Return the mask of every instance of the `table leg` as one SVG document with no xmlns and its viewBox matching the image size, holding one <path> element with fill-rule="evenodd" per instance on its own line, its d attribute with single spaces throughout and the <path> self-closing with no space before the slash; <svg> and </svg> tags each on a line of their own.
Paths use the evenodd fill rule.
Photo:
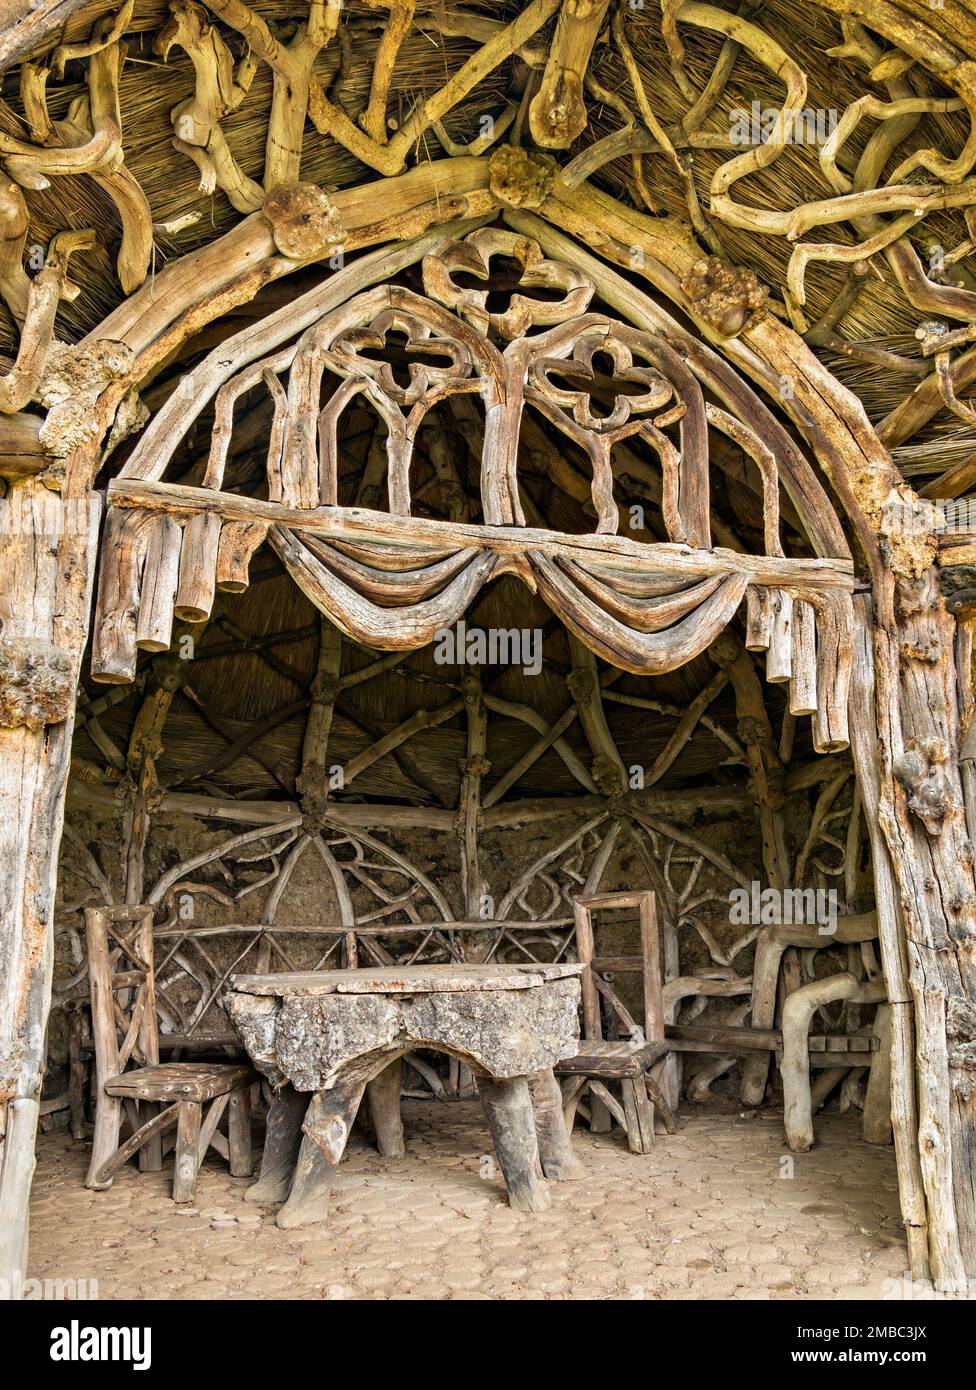
<svg viewBox="0 0 976 1390">
<path fill-rule="evenodd" d="M 310 1100 L 308 1093 L 298 1092 L 288 1083 L 275 1092 L 268 1113 L 265 1140 L 259 1178 L 244 1194 L 246 1200 L 268 1204 L 284 1202 L 289 1194 L 302 1140 L 301 1125 Z"/>
<path fill-rule="evenodd" d="M 520 1211 L 542 1211 L 550 1207 L 550 1198 L 542 1176 L 534 1117 L 528 1083 L 525 1077 L 501 1080 L 479 1077 L 478 1086 L 498 1160 L 505 1180 L 511 1208 Z"/>
<path fill-rule="evenodd" d="M 288 1199 L 278 1212 L 276 1220 L 279 1228 L 290 1229 L 323 1221 L 327 1218 L 332 1175 L 342 1156 L 366 1085 L 358 1081 L 344 1085 L 340 1082 L 332 1089 L 315 1093 L 309 1105 L 303 1126 L 304 1134 Z"/>
<path fill-rule="evenodd" d="M 534 1112 L 538 1146 L 542 1168 L 546 1178 L 555 1181 L 569 1180 L 583 1176 L 583 1166 L 573 1153 L 570 1136 L 565 1123 L 561 1090 L 551 1069 L 545 1069 L 530 1075 L 527 1079 Z"/>
<path fill-rule="evenodd" d="M 397 1058 L 366 1085 L 366 1094 L 371 1118 L 380 1154 L 387 1157 L 403 1157 L 405 1153 L 403 1130 L 400 1109 L 402 1058 Z"/>
</svg>

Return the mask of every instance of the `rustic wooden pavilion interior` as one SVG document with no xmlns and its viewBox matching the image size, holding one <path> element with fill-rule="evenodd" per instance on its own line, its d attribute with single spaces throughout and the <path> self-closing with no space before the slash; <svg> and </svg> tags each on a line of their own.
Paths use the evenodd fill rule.
<svg viewBox="0 0 976 1390">
<path fill-rule="evenodd" d="M 727 1288 L 738 1296 L 855 1296 L 887 1272 L 959 1297 L 976 1277 L 976 795 L 972 638 L 976 609 L 976 401 L 976 15 L 967 0 L 716 0 L 260 0 L 42 0 L 31 9 L 0 0 L 0 413 L 0 1284 L 14 1298 L 31 1274 L 97 1273 L 104 1231 L 135 1233 L 154 1296 L 221 1296 L 228 1249 L 292 1293 L 346 1288 L 339 1238 L 358 1219 L 365 1297 L 412 1292 L 389 1245 L 480 1202 L 482 1252 L 506 1244 L 510 1269 L 466 1276 L 431 1236 L 419 1296 L 576 1296 L 574 1218 L 617 1220 L 606 1296 L 715 1296 L 746 1233 L 780 1209 L 782 1239 Z M 804 1219 L 876 1271 L 796 1274 Z M 886 1201 L 884 1239 L 871 1246 L 858 1201 Z M 720 1188 L 722 1207 L 681 1208 L 681 1185 Z M 180 1242 L 195 1218 L 214 1247 L 195 1257 Z"/>
</svg>

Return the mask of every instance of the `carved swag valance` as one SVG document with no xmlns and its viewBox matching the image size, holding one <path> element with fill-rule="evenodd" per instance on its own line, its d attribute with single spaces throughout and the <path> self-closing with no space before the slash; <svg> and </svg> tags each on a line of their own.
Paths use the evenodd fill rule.
<svg viewBox="0 0 976 1390">
<path fill-rule="evenodd" d="M 307 596 L 347 635 L 374 648 L 422 647 L 462 616 L 484 584 L 512 572 L 540 594 L 564 624 L 603 659 L 634 673 L 657 675 L 682 665 L 709 647 L 748 595 L 748 646 L 768 650 L 768 678 L 791 683 L 791 710 L 815 715 L 815 744 L 824 750 L 846 745 L 851 579 L 849 562 L 788 561 L 779 539 L 779 488 L 785 472 L 781 428 L 747 388 L 717 405 L 666 333 L 647 332 L 590 309 L 595 289 L 580 268 L 544 256 L 537 242 L 502 228 L 482 227 L 461 240 L 426 241 L 387 272 L 419 259 L 423 294 L 391 282 L 364 288 L 377 257 L 365 257 L 295 304 L 291 320 L 265 324 L 224 344 L 211 372 L 192 374 L 205 399 L 180 391 L 147 430 L 113 489 L 95 632 L 93 675 L 106 680 L 132 680 L 138 647 L 159 651 L 169 645 L 173 616 L 198 620 L 208 615 L 215 587 L 243 588 L 251 554 L 266 538 Z M 480 527 L 412 517 L 411 466 L 419 432 L 430 410 L 456 395 L 477 397 L 483 412 Z M 539 415 L 589 461 L 595 534 L 579 537 L 527 528 L 519 487 L 519 442 L 526 413 Z M 709 512 L 709 430 L 726 435 L 755 464 L 762 484 L 764 557 L 713 550 Z M 350 409 L 356 402 L 376 411 L 385 426 L 387 512 L 344 506 L 340 499 L 340 448 Z M 617 536 L 622 511 L 614 494 L 613 449 L 626 440 L 648 447 L 660 467 L 660 518 L 668 542 L 654 546 Z M 272 409 L 266 456 L 266 498 L 245 498 L 223 487 L 238 406 L 264 391 Z M 179 438 L 211 398 L 215 420 L 201 489 L 174 487 L 162 480 Z M 499 292 L 492 269 L 501 260 L 508 266 L 508 289 Z M 358 291 L 341 298 L 342 280 Z"/>
</svg>

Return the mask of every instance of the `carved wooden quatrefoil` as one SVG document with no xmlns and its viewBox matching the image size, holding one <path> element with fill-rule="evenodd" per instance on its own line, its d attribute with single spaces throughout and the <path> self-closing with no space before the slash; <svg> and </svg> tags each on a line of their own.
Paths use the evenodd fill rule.
<svg viewBox="0 0 976 1390">
<path fill-rule="evenodd" d="M 545 357 L 533 363 L 530 375 L 530 385 L 550 402 L 571 410 L 576 423 L 586 429 L 602 433 L 622 426 L 635 414 L 642 415 L 666 405 L 674 395 L 673 387 L 656 368 L 637 364 L 630 346 L 601 329 L 598 334 L 588 333 L 576 340 L 571 357 L 563 358 Z M 608 357 L 614 366 L 609 383 L 612 403 L 606 411 L 594 412 L 591 391 L 563 384 L 573 380 L 595 381 L 597 376 L 593 361 L 598 355 Z M 645 386 L 643 391 L 630 393 L 621 388 L 630 383 Z"/>
<path fill-rule="evenodd" d="M 469 351 L 461 341 L 436 334 L 434 328 L 415 315 L 397 308 L 382 311 L 367 326 L 344 333 L 334 344 L 330 355 L 349 373 L 357 373 L 376 381 L 389 398 L 409 407 L 432 393 L 442 394 L 472 377 L 474 366 Z M 406 366 L 410 383 L 405 386 L 396 380 L 392 362 L 378 357 L 365 356 L 368 350 L 381 354 L 390 348 L 388 338 L 396 332 L 406 336 Z M 432 356 L 448 360 L 443 367 L 429 360 Z"/>
<path fill-rule="evenodd" d="M 426 255 L 422 265 L 424 292 L 485 334 L 491 333 L 510 341 L 524 335 L 531 326 L 560 324 L 585 312 L 593 295 L 593 288 L 582 272 L 562 262 L 547 260 L 535 240 L 498 228 L 482 228 L 461 241 L 449 242 L 439 255 Z M 492 292 L 492 259 L 504 257 L 517 261 L 522 267 L 517 289 L 512 290 L 507 308 L 500 312 L 489 309 L 489 296 Z M 462 274 L 474 276 L 487 283 L 484 289 L 460 286 L 455 278 Z M 520 292 L 521 290 L 563 291 L 560 299 L 545 299 Z"/>
</svg>

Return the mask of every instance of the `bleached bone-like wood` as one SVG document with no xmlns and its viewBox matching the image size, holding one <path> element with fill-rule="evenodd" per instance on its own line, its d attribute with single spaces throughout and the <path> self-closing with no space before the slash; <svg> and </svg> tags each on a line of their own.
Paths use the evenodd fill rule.
<svg viewBox="0 0 976 1390">
<path fill-rule="evenodd" d="M 99 499 L 78 476 L 67 478 L 63 502 L 81 507 L 88 525 L 66 526 L 54 540 L 33 527 L 13 528 L 0 547 L 0 615 L 4 643 L 22 642 L 32 652 L 42 683 L 27 682 L 16 699 L 6 690 L 4 726 L 0 728 L 0 855 L 8 886 L 0 898 L 0 1126 L 5 1135 L 0 1160 L 0 1275 L 9 1291 L 27 1271 L 28 1196 L 33 1169 L 33 1145 L 39 1111 L 54 944 L 54 911 L 61 790 L 68 777 L 75 707 L 72 694 L 80 677 L 98 532 Z M 18 485 L 18 501 L 39 506 L 49 494 L 36 479 Z"/>
<path fill-rule="evenodd" d="M 766 679 L 771 682 L 784 683 L 791 680 L 793 665 L 793 596 L 784 590 L 773 590 L 770 597 L 771 611 L 770 638 L 767 650 L 766 669 Z"/>
<path fill-rule="evenodd" d="M 195 93 L 172 109 L 170 118 L 174 127 L 175 145 L 201 164 L 201 192 L 211 192 L 220 186 L 238 212 L 249 213 L 261 208 L 265 190 L 241 170 L 228 145 L 220 125 L 220 120 L 237 108 L 247 94 L 257 67 L 256 59 L 249 53 L 234 73 L 232 55 L 214 26 L 208 23 L 205 11 L 191 0 L 175 0 L 170 5 L 170 19 L 155 36 L 154 51 L 166 62 L 173 46 L 181 47 L 191 60 L 195 75 Z"/>
<path fill-rule="evenodd" d="M 205 485 L 219 489 L 223 472 L 223 462 L 233 425 L 233 403 L 239 395 L 261 381 L 267 358 L 296 335 L 306 330 L 352 297 L 388 275 L 396 274 L 440 245 L 446 239 L 443 231 L 434 231 L 409 240 L 401 246 L 370 253 L 332 275 L 321 285 L 223 342 L 218 353 L 212 353 L 185 376 L 143 434 L 123 470 L 127 477 L 152 479 L 161 478 L 178 441 L 215 396 L 216 425 Z M 281 352 L 280 367 L 289 366 L 296 347 Z M 165 270 L 156 278 L 160 293 L 166 295 Z M 120 321 L 112 325 L 112 331 L 126 333 L 127 323 Z"/>
<path fill-rule="evenodd" d="M 251 53 L 269 66 L 273 76 L 272 97 L 265 151 L 264 186 L 269 191 L 298 177 L 301 158 L 303 129 L 308 109 L 313 64 L 318 53 L 332 39 L 340 19 L 341 7 L 328 0 L 310 0 L 307 23 L 300 23 L 288 44 L 279 40 L 261 17 L 240 0 L 208 0 L 208 7 L 243 36 Z"/>
<path fill-rule="evenodd" d="M 243 592 L 249 585 L 249 567 L 252 556 L 266 538 L 267 528 L 260 523 L 240 522 L 227 522 L 221 526 L 215 570 L 215 583 L 218 590 L 231 593 Z"/>
<path fill-rule="evenodd" d="M 505 212 L 506 223 L 536 239 L 548 256 L 572 263 L 584 273 L 603 300 L 628 321 L 650 333 L 660 335 L 681 352 L 687 364 L 733 415 L 749 424 L 775 454 L 780 481 L 803 520 L 816 554 L 849 556 L 849 546 L 829 498 L 805 458 L 775 416 L 744 379 L 757 375 L 755 359 L 738 347 L 740 339 L 730 340 L 726 348 L 743 377 L 709 345 L 706 334 L 691 332 L 658 303 L 582 247 L 593 242 L 593 228 L 598 228 L 602 256 L 627 266 L 638 241 L 644 256 L 641 271 L 665 297 L 675 297 L 675 277 L 685 273 L 700 253 L 690 237 L 684 239 L 671 230 L 658 241 L 658 219 L 643 218 L 592 187 L 571 190 L 559 182 L 541 211 L 546 219 L 523 210 Z"/>
<path fill-rule="evenodd" d="M 31 282 L 24 269 L 23 258 L 29 227 L 29 215 L 22 191 L 15 182 L 5 181 L 0 185 L 0 295 L 18 326 L 22 324 L 26 315 Z"/>
<path fill-rule="evenodd" d="M 365 0 L 371 9 L 383 8 L 391 11 L 375 53 L 369 102 L 360 122 L 368 136 L 379 145 L 386 145 L 388 137 L 386 112 L 390 87 L 398 52 L 412 25 L 415 8 L 415 0 Z"/>
<path fill-rule="evenodd" d="M 134 513 L 128 518 L 115 510 L 107 515 L 100 555 L 98 598 L 92 645 L 91 672 L 94 680 L 115 684 L 132 682 L 135 675 L 137 658 L 136 631 L 143 568 L 153 520 L 147 513 Z"/>
<path fill-rule="evenodd" d="M 792 665 L 789 698 L 789 710 L 795 716 L 815 714 L 818 708 L 817 676 L 816 625 L 815 610 L 809 602 L 798 600 L 793 604 Z"/>
<path fill-rule="evenodd" d="M 168 650 L 171 639 L 175 601 L 179 579 L 182 530 L 173 518 L 158 516 L 153 519 L 146 555 L 135 638 L 137 648 L 156 652 Z"/>
<path fill-rule="evenodd" d="M 35 146 L 0 135 L 0 152 L 4 153 L 7 172 L 26 188 L 47 189 L 52 177 L 88 173 L 114 201 L 123 230 L 117 265 L 120 283 L 127 294 L 136 289 L 146 278 L 152 246 L 152 215 L 144 193 L 132 174 L 125 169 L 119 96 L 119 82 L 123 53 L 120 43 L 96 44 L 88 65 L 88 96 L 71 104 L 66 121 L 48 120 L 43 86 L 30 64 L 25 70 L 25 83 L 35 82 L 33 103 L 40 120 L 45 145 Z M 96 37 L 107 26 L 111 32 L 111 20 L 95 24 Z"/>
<path fill-rule="evenodd" d="M 585 314 L 594 291 L 585 275 L 564 262 L 544 259 L 536 241 L 498 227 L 485 227 L 459 240 L 452 240 L 424 259 L 422 265 L 425 293 L 456 313 L 483 334 L 493 333 L 509 341 L 524 335 L 532 325 L 556 324 Z M 459 286 L 454 279 L 455 273 L 465 273 L 489 282 L 491 259 L 496 256 L 506 256 L 519 262 L 522 268 L 519 284 L 526 289 L 562 290 L 563 294 L 560 300 L 535 298 L 519 292 L 513 293 L 504 311 L 488 309 L 489 291 Z"/>
<path fill-rule="evenodd" d="M 789 1148 L 795 1152 L 805 1152 L 813 1146 L 814 1140 L 810 1087 L 808 1034 L 811 1021 L 817 1010 L 826 1004 L 840 1000 L 865 1003 L 879 1003 L 886 999 L 884 982 L 861 982 L 854 975 L 843 973 L 812 982 L 793 992 L 784 1005 L 782 1022 L 783 1050 L 781 1069 L 784 1093 L 784 1120 Z"/>
<path fill-rule="evenodd" d="M 756 1028 L 773 1028 L 775 1020 L 777 989 L 783 955 L 791 946 L 809 950 L 825 949 L 837 944 L 857 943 L 876 939 L 879 931 L 877 912 L 838 917 L 835 932 L 827 935 L 816 926 L 804 925 L 775 925 L 762 928 L 758 937 L 753 974 L 752 1026 Z M 743 1103 L 750 1106 L 760 1105 L 764 1097 L 768 1067 L 768 1056 L 757 1054 L 744 1062 L 741 1095 Z"/>
<path fill-rule="evenodd" d="M 747 612 L 745 646 L 747 651 L 762 651 L 768 649 L 771 632 L 771 594 L 769 589 L 750 585 L 746 595 Z"/>
<path fill-rule="evenodd" d="M 529 549 L 548 555 L 564 554 L 603 564 L 609 574 L 617 570 L 623 575 L 653 571 L 657 574 L 680 577 L 689 582 L 714 576 L 746 575 L 749 583 L 775 587 L 789 584 L 806 594 L 837 589 L 849 592 L 854 588 L 853 563 L 845 559 L 801 559 L 743 554 L 720 547 L 707 551 L 679 544 L 644 544 L 623 536 L 562 534 L 527 527 L 483 526 L 441 522 L 422 518 L 394 518 L 382 512 L 350 507 L 307 509 L 291 508 L 240 495 L 121 476 L 109 482 L 109 501 L 115 508 L 165 511 L 188 517 L 199 511 L 213 511 L 227 520 L 262 522 L 351 542 L 366 540 L 386 546 L 393 553 L 404 547 L 426 547 L 442 554 L 464 547 L 495 550 L 500 554 L 524 553 Z"/>
<path fill-rule="evenodd" d="M 539 146 L 555 149 L 567 149 L 586 127 L 587 117 L 583 93 L 583 81 L 592 51 L 608 8 L 608 0 L 563 0 L 541 86 L 529 107 L 529 123 L 534 140 Z"/>
<path fill-rule="evenodd" d="M 919 604 L 916 590 L 930 591 L 934 584 L 924 544 L 902 532 L 894 551 L 881 545 L 884 525 L 872 500 L 905 485 L 881 446 L 858 399 L 832 376 L 790 330 L 768 317 L 725 344 L 725 352 L 748 376 L 765 382 L 772 395 L 784 375 L 798 386 L 785 408 L 797 429 L 813 444 L 833 479 L 869 568 L 876 603 L 877 683 L 874 712 L 864 707 L 865 727 L 882 731 L 876 748 L 862 747 L 858 767 L 868 777 L 879 749 L 883 750 L 878 777 L 882 830 L 875 854 L 875 876 L 895 873 L 907 931 L 921 946 L 910 956 L 918 1023 L 925 1036 L 926 1078 L 912 1077 L 911 1048 L 896 1048 L 898 1090 L 907 1119 L 906 1098 L 917 1083 L 922 1090 L 919 1109 L 921 1132 L 912 1141 L 920 1159 L 926 1211 L 916 1210 L 918 1170 L 908 1153 L 898 1167 L 915 1268 L 926 1267 L 921 1245 L 926 1235 L 932 1275 L 961 1289 L 976 1246 L 976 1215 L 971 1178 L 951 1173 L 953 1159 L 972 1152 L 973 1098 L 951 1105 L 944 1000 L 960 990 L 960 962 L 957 947 L 938 947 L 958 918 L 953 904 L 974 899 L 973 868 L 963 844 L 965 829 L 954 809 L 944 818 L 942 835 L 931 836 L 917 821 L 892 765 L 903 742 L 905 721 L 918 741 L 945 744 L 955 726 L 955 701 L 944 681 L 952 666 L 951 641 L 946 641 L 944 612 L 939 605 Z M 601 244 L 610 258 L 624 260 L 635 243 L 647 253 L 640 274 L 655 278 L 658 272 L 648 261 L 652 246 L 660 247 L 662 286 L 669 276 L 686 274 L 695 253 L 672 239 L 669 247 L 654 238 L 649 219 L 628 213 L 624 235 Z M 606 195 L 574 191 L 569 215 L 582 236 L 624 225 Z M 930 895 L 920 886 L 943 875 L 960 885 L 956 894 Z M 946 655 L 929 667 L 905 653 L 930 650 L 933 640 Z M 948 788 L 955 792 L 959 777 L 953 766 L 940 765 Z M 959 1134 L 959 1144 L 947 1144 L 944 1136 Z"/>
<path fill-rule="evenodd" d="M 396 175 L 403 167 L 408 155 L 427 130 L 461 100 L 496 67 L 525 45 L 555 12 L 562 0 L 531 0 L 509 24 L 494 29 L 481 46 L 439 90 L 416 104 L 397 132 L 384 145 L 373 140 L 338 107 L 327 99 L 316 81 L 312 80 L 308 115 L 319 131 L 332 137 L 364 163 L 387 176 Z M 228 7 L 237 0 L 216 0 L 216 7 L 230 21 Z"/>
<path fill-rule="evenodd" d="M 540 551 L 528 551 L 528 558 L 540 592 L 567 627 L 585 642 L 588 647 L 613 665 L 640 674 L 660 674 L 677 668 L 706 647 L 725 627 L 741 601 L 748 583 L 747 575 L 731 576 L 690 615 L 664 632 L 643 635 L 623 625 L 590 600 L 563 577 L 553 561 Z"/>
<path fill-rule="evenodd" d="M 0 377 L 0 412 L 9 414 L 22 410 L 36 392 L 40 381 L 47 353 L 53 341 L 55 318 L 60 298 L 76 298 L 78 291 L 67 279 L 68 262 L 72 254 L 92 248 L 95 241 L 95 232 L 87 230 L 60 233 L 52 239 L 44 266 L 30 283 L 16 360 L 8 372 Z"/>
<path fill-rule="evenodd" d="M 179 580 L 175 605 L 175 615 L 181 620 L 193 623 L 202 622 L 210 616 L 215 590 L 217 557 L 222 526 L 219 515 L 210 513 L 197 515 L 189 520 L 184 529 L 180 559 Z"/>
<path fill-rule="evenodd" d="M 882 1002 L 877 1009 L 872 1031 L 879 1043 L 878 1050 L 873 1056 L 866 1092 L 863 1116 L 863 1135 L 866 1142 L 879 1145 L 889 1145 L 892 1141 L 891 1068 L 892 1028 L 891 1023 L 892 1005 Z"/>
<path fill-rule="evenodd" d="M 811 589 L 806 596 L 816 611 L 817 663 L 817 709 L 813 719 L 814 745 L 817 753 L 829 753 L 847 747 L 850 741 L 849 716 L 849 694 L 852 670 L 854 629 L 853 608 L 850 594 L 834 600 Z"/>
</svg>

